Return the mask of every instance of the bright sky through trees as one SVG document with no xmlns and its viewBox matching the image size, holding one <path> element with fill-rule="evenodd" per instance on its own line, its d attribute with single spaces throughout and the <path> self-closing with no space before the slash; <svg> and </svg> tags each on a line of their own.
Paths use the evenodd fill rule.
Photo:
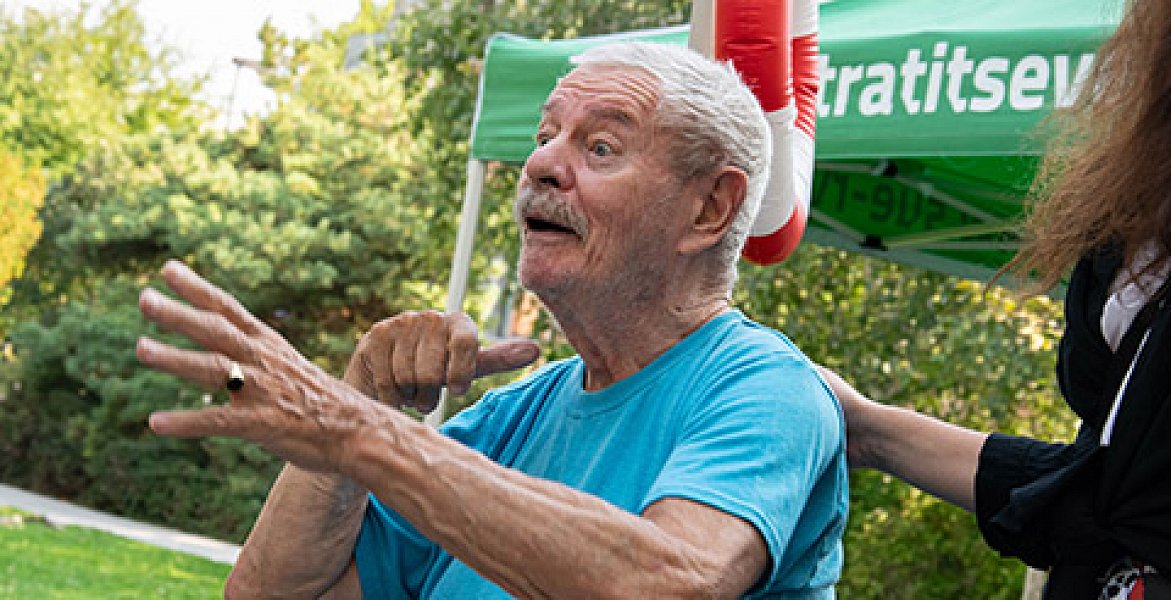
<svg viewBox="0 0 1171 600">
<path fill-rule="evenodd" d="M 325 27 L 333 27 L 354 17 L 358 13 L 359 0 L 201 0 L 197 2 L 177 2 L 173 0 L 138 0 L 138 9 L 148 30 L 148 38 L 161 40 L 182 52 L 183 73 L 207 73 L 210 77 L 204 92 L 207 101 L 225 113 L 231 106 L 230 125 L 240 124 L 243 115 L 268 111 L 273 101 L 273 94 L 264 87 L 256 73 L 248 68 L 238 68 L 233 62 L 234 58 L 259 59 L 262 47 L 255 34 L 268 18 L 274 26 L 294 37 L 305 37 Z M 19 15 L 25 6 L 44 10 L 73 7 L 79 3 L 72 0 L 4 0 L 4 11 Z M 109 0 L 93 0 L 92 5 L 100 8 Z"/>
</svg>

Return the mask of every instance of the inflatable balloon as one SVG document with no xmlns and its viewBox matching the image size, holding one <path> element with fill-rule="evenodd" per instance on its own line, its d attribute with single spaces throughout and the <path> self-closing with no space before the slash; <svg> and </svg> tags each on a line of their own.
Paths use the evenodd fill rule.
<svg viewBox="0 0 1171 600">
<path fill-rule="evenodd" d="M 767 189 L 742 256 L 754 263 L 764 265 L 780 262 L 795 249 L 803 234 L 809 210 L 813 168 L 816 98 L 819 86 L 817 59 L 818 0 L 693 0 L 690 46 L 707 56 L 731 62 L 757 96 L 772 129 L 773 159 Z"/>
</svg>

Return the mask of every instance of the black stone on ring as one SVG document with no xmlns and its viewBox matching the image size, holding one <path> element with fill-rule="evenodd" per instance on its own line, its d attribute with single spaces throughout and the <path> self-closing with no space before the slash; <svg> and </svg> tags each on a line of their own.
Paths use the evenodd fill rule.
<svg viewBox="0 0 1171 600">
<path fill-rule="evenodd" d="M 231 392 L 238 392 L 243 388 L 245 383 L 244 374 L 240 365 L 234 361 L 230 363 L 229 373 L 225 385 L 227 390 Z"/>
</svg>

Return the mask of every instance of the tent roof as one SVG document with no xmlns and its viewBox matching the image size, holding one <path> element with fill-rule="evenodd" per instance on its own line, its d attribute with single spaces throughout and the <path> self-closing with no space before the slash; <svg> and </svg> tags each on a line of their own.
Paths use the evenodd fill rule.
<svg viewBox="0 0 1171 600">
<path fill-rule="evenodd" d="M 1115 26 L 1120 8 L 1119 0 L 968 0 L 964 2 L 942 2 L 938 0 L 835 0 L 821 4 L 822 90 L 819 105 L 817 158 L 829 160 L 845 158 L 937 155 L 986 155 L 1037 151 L 1039 144 L 1026 135 L 1057 104 L 1068 97 L 1068 89 L 1089 68 L 1088 56 Z M 591 46 L 626 39 L 686 44 L 688 26 L 666 28 L 567 40 L 535 40 L 508 34 L 493 35 L 487 46 L 471 154 L 478 159 L 522 162 L 532 149 L 539 107 L 560 76 L 568 71 L 568 58 Z"/>
</svg>

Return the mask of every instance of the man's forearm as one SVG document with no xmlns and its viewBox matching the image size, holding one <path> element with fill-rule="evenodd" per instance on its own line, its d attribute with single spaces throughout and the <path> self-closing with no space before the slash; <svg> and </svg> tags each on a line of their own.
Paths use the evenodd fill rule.
<svg viewBox="0 0 1171 600">
<path fill-rule="evenodd" d="M 501 466 L 441 434 L 396 414 L 388 424 L 365 436 L 352 463 L 357 466 L 356 480 L 368 482 L 375 495 L 413 524 L 424 535 L 516 597 L 690 597 L 700 591 L 706 597 L 721 597 L 719 585 L 711 585 L 716 576 L 731 569 L 719 560 L 729 554 L 715 544 L 690 543 L 647 518 L 634 515 L 592 495 Z M 725 589 L 729 598 L 743 593 L 761 573 L 758 568 L 736 589 Z M 760 570 L 767 560 L 760 541 Z M 750 525 L 743 524 L 752 536 L 758 535 Z"/>
<path fill-rule="evenodd" d="M 228 580 L 225 592 L 227 597 L 246 598 L 273 596 L 318 597 L 333 586 L 349 565 L 367 501 L 367 491 L 349 479 L 335 475 L 309 472 L 287 464 L 276 482 Z"/>
</svg>

